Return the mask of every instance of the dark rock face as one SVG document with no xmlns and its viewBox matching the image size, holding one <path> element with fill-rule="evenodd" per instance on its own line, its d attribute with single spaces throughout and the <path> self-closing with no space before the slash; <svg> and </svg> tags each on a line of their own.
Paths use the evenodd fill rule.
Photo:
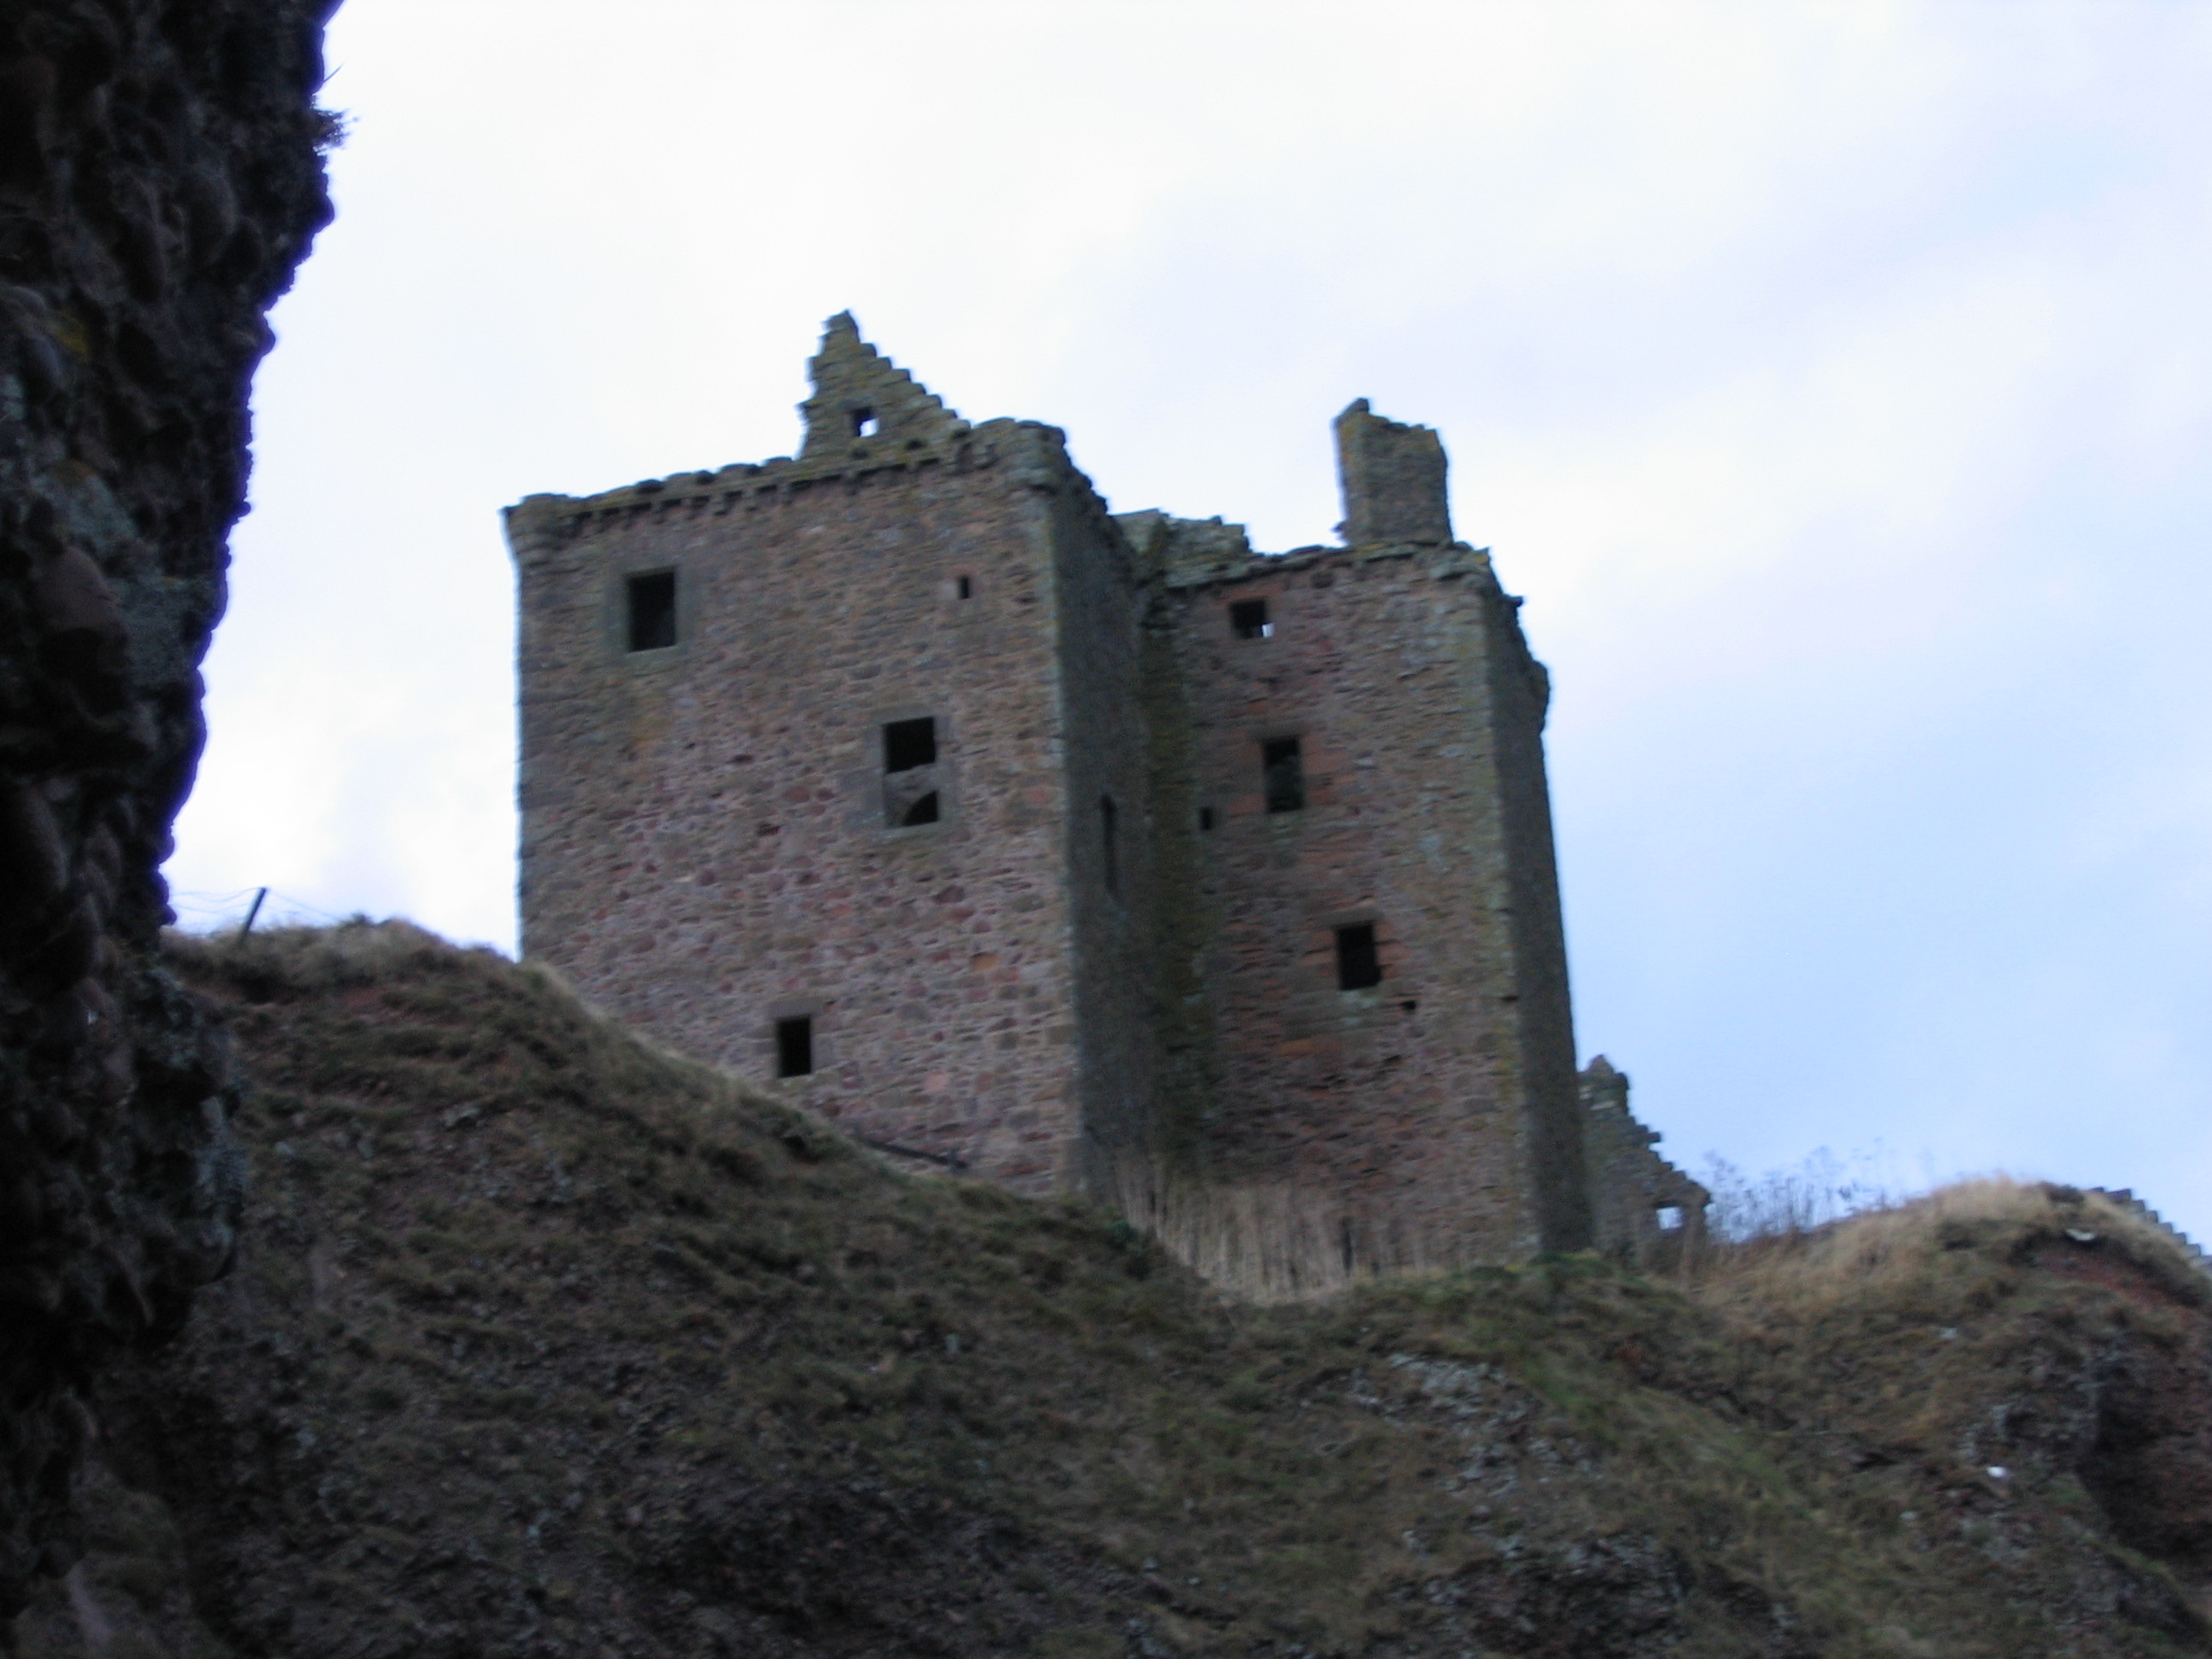
<svg viewBox="0 0 2212 1659">
<path fill-rule="evenodd" d="M 0 1618 L 21 1607 L 34 1572 L 61 1571 L 75 1556 L 70 1494 L 93 1425 L 87 1384 L 108 1355 L 174 1332 L 196 1288 L 223 1273 L 234 1251 L 238 1182 L 224 1124 L 234 1085 L 219 1024 L 153 963 L 152 947 L 168 912 L 159 868 L 202 744 L 198 662 L 224 604 L 227 532 L 245 505 L 249 375 L 271 339 L 263 319 L 330 212 L 318 150 L 331 127 L 314 106 L 328 0 L 0 0 Z"/>
</svg>

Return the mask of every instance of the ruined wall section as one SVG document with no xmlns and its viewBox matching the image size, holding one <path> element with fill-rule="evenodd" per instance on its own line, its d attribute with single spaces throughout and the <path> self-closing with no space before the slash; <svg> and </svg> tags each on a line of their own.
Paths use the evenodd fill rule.
<svg viewBox="0 0 2212 1659">
<path fill-rule="evenodd" d="M 1711 1196 L 1704 1188 L 1652 1149 L 1662 1137 L 1635 1119 L 1629 1104 L 1630 1080 L 1600 1054 L 1578 1076 L 1595 1248 L 1620 1259 L 1646 1265 L 1663 1259 L 1668 1251 L 1695 1250 L 1706 1238 L 1705 1212 Z"/>
<path fill-rule="evenodd" d="M 1080 1127 L 1073 1056 L 1058 588 L 1050 500 L 1024 477 L 1030 438 L 1010 422 L 928 439 L 852 443 L 830 458 L 662 481 L 581 501 L 535 496 L 509 520 L 521 580 L 523 942 L 601 1006 L 658 1038 L 762 1080 L 775 1076 L 775 1020 L 801 1014 L 814 1020 L 816 1072 L 780 1085 L 860 1135 L 951 1159 L 1026 1191 L 1045 1192 L 1071 1179 Z M 921 717 L 937 720 L 941 819 L 908 829 L 887 824 L 883 725 Z M 657 569 L 677 573 L 679 640 L 667 650 L 628 652 L 620 634 L 624 579 Z"/>
<path fill-rule="evenodd" d="M 1337 532 L 1348 546 L 1401 544 L 1440 546 L 1453 542 L 1447 489 L 1448 459 L 1438 434 L 1429 427 L 1395 422 L 1374 414 L 1365 398 L 1349 404 L 1334 423 L 1346 516 Z"/>
<path fill-rule="evenodd" d="M 0 1622 L 22 1604 L 33 1573 L 62 1571 L 77 1555 L 73 1486 L 92 1425 L 91 1384 L 116 1349 L 173 1334 L 198 1288 L 228 1267 L 239 1213 L 238 1163 L 224 1124 L 235 1090 L 222 1030 L 153 961 L 157 929 L 170 918 L 160 867 L 203 743 L 199 662 L 224 605 L 228 530 L 245 507 L 249 376 L 271 339 L 263 319 L 330 213 L 319 152 L 333 126 L 317 109 L 322 23 L 334 4 L 276 0 L 204 0 L 187 9 L 145 0 L 27 0 L 0 9 Z"/>
<path fill-rule="evenodd" d="M 1544 1242 L 1529 1178 L 1533 1150 L 1510 999 L 1517 994 L 1515 945 L 1505 892 L 1506 836 L 1487 777 L 1497 590 L 1486 556 L 1463 547 L 1315 549 L 1233 565 L 1202 542 L 1171 561 L 1168 577 L 1183 678 L 1191 689 L 1197 801 L 1213 827 L 1200 830 L 1202 908 L 1213 927 L 1204 969 L 1221 1051 L 1206 1153 L 1216 1177 L 1231 1182 L 1279 1182 L 1346 1198 L 1348 1249 L 1373 1261 L 1512 1259 Z M 1288 736 L 1299 739 L 1306 802 L 1298 811 L 1268 811 L 1262 776 L 1263 744 Z M 1363 923 L 1374 926 L 1384 977 L 1371 989 L 1339 988 L 1336 928 Z M 1264 601 L 1271 633 L 1239 638 L 1231 605 Z"/>
</svg>

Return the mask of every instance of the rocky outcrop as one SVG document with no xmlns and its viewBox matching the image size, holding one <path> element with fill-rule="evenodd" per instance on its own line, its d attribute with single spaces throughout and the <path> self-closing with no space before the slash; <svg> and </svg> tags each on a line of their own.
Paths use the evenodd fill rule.
<svg viewBox="0 0 2212 1659">
<path fill-rule="evenodd" d="M 0 1617 L 21 1605 L 37 1571 L 57 1572 L 74 1559 L 71 1492 L 93 1425 L 88 1382 L 108 1355 L 175 1331 L 194 1290 L 222 1273 L 234 1249 L 238 1195 L 225 1125 L 231 1077 L 220 1027 L 152 959 L 167 899 L 159 869 L 202 744 L 198 662 L 224 604 L 227 531 L 245 507 L 249 375 L 271 339 L 263 318 L 330 213 L 319 152 L 334 128 L 314 106 L 328 0 L 0 0 Z"/>
</svg>

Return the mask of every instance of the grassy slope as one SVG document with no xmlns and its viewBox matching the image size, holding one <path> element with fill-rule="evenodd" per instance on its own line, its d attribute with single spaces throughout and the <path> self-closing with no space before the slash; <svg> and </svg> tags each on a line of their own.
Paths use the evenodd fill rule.
<svg viewBox="0 0 2212 1659">
<path fill-rule="evenodd" d="M 120 1380 L 109 1403 L 100 1550 L 21 1624 L 26 1655 L 1008 1655 L 2106 1656 L 2212 1652 L 2191 1597 L 2212 1556 L 2212 1432 L 2204 1281 L 2098 1199 L 1992 1187 L 1715 1267 L 1686 1290 L 1576 1258 L 1367 1288 L 1316 1305 L 1231 1308 L 1117 1222 L 974 1184 L 895 1176 L 818 1124 L 595 1019 L 551 977 L 390 925 L 178 947 L 178 971 L 233 1008 L 257 1094 L 240 1128 L 251 1158 L 250 1247 L 178 1347 Z"/>
</svg>

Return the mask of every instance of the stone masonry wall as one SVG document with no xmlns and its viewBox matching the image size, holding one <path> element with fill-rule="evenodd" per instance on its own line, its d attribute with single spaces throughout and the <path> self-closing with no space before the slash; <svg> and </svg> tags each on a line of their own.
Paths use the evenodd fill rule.
<svg viewBox="0 0 2212 1659">
<path fill-rule="evenodd" d="M 325 3 L 312 0 L 21 0 L 0 8 L 0 1641 L 34 1573 L 64 1571 L 78 1553 L 73 1488 L 94 1420 L 93 1380 L 118 1350 L 174 1334 L 198 1287 L 226 1271 L 236 1241 L 239 1169 L 225 1125 L 236 1090 L 220 1027 L 154 963 L 154 944 L 169 912 L 159 869 L 203 742 L 198 664 L 224 603 L 227 532 L 245 507 L 249 377 L 271 338 L 263 319 L 329 213 L 319 150 L 334 128 L 315 107 Z"/>
<path fill-rule="evenodd" d="M 1370 1221 L 1413 1236 L 1396 1247 L 1442 1259 L 1494 1259 L 1526 1255 L 1547 1242 L 1534 1188 L 1534 1131 L 1521 1093 L 1524 1068 L 1513 1005 L 1518 975 L 1505 867 L 1506 832 L 1493 779 L 1492 611 L 1504 604 L 1485 556 L 1465 548 L 1400 547 L 1359 550 L 1310 549 L 1231 568 L 1187 567 L 1170 599 L 1195 729 L 1198 805 L 1213 815 L 1200 839 L 1201 900 L 1211 934 L 1206 977 L 1218 1048 L 1206 1153 L 1223 1181 L 1281 1181 L 1349 1196 Z M 1261 786 L 1261 742 L 1297 736 L 1308 791 L 1303 811 L 1267 812 Z M 1375 925 L 1385 977 L 1371 990 L 1337 988 L 1334 928 L 1360 921 Z M 1230 604 L 1263 599 L 1273 631 L 1266 639 L 1236 636 Z"/>
<path fill-rule="evenodd" d="M 1516 617 L 1521 601 L 1498 590 L 1492 582 L 1483 610 L 1489 712 L 1484 727 L 1492 744 L 1484 768 L 1487 789 L 1494 799 L 1498 841 L 1483 854 L 1492 861 L 1485 902 L 1498 906 L 1510 929 L 1513 984 L 1500 995 L 1517 1038 L 1500 1052 L 1516 1056 L 1519 1096 L 1527 1103 L 1529 1127 L 1529 1176 L 1539 1210 L 1539 1230 L 1551 1248 L 1580 1248 L 1592 1238 L 1562 915 L 1541 735 L 1548 703 L 1548 676 L 1528 649 Z"/>
<path fill-rule="evenodd" d="M 776 1020 L 811 1018 L 816 1070 L 781 1085 L 866 1139 L 1040 1192 L 1081 1185 L 1169 1231 L 1213 1228 L 1231 1257 L 1299 1285 L 1374 1267 L 1515 1257 L 1589 1243 L 1592 1222 L 1541 743 L 1547 687 L 1486 554 L 1452 539 L 1437 434 L 1352 406 L 1337 422 L 1351 545 L 1255 557 L 1238 526 L 1109 511 L 1050 426 L 999 420 L 971 428 L 836 318 L 823 337 L 799 458 L 651 482 L 585 500 L 533 496 L 509 517 L 522 587 L 524 943 L 605 1006 L 664 1040 L 765 1080 L 777 1074 Z M 625 584 L 673 573 L 674 641 L 624 637 Z M 1268 811 L 1262 750 L 1286 738 L 1299 744 L 1304 804 Z M 1380 945 L 1381 983 L 1340 988 L 1337 929 L 1367 925 Z M 935 761 L 886 776 L 884 724 L 934 720 Z M 933 791 L 936 821 L 902 826 L 900 813 Z M 1267 626 L 1240 633 L 1231 607 L 1257 604 Z"/>
<path fill-rule="evenodd" d="M 858 1134 L 951 1159 L 1032 1192 L 1073 1182 L 1081 1136 L 1068 853 L 1088 824 L 1068 806 L 1060 618 L 1065 570 L 1100 555 L 1054 517 L 1071 509 L 1055 433 L 1005 422 L 854 441 L 858 452 L 653 483 L 582 501 L 532 497 L 510 520 L 522 580 L 523 945 L 568 973 L 586 995 L 658 1037 L 758 1079 L 775 1076 L 774 1019 L 800 1013 L 815 1019 L 817 1072 L 783 1085 Z M 907 830 L 885 824 L 883 724 L 923 716 L 938 720 L 941 821 Z M 665 651 L 627 652 L 619 634 L 623 578 L 658 568 L 678 573 L 680 642 Z"/>
<path fill-rule="evenodd" d="M 1155 818 L 1150 797 L 1143 686 L 1145 573 L 1103 502 L 1067 459 L 1057 429 L 1039 428 L 1050 447 L 1039 455 L 1033 485 L 1050 501 L 1049 532 L 1055 560 L 1062 741 L 1068 803 L 1066 863 L 1077 1018 L 1073 1034 L 1085 1139 L 1084 1185 L 1103 1191 L 1115 1161 L 1152 1141 L 1152 1114 L 1160 1078 L 1155 928 L 1161 893 L 1154 851 Z M 1112 870 L 1109 869 L 1106 803 L 1112 805 Z"/>
<path fill-rule="evenodd" d="M 1585 1155 L 1589 1170 L 1595 1247 L 1607 1254 L 1632 1262 L 1651 1264 L 1669 1251 L 1695 1250 L 1705 1240 L 1708 1191 L 1651 1149 L 1662 1137 L 1636 1121 L 1629 1107 L 1629 1079 L 1600 1054 L 1579 1074 Z M 1671 1229 L 1662 1220 L 1664 1211 L 1674 1212 Z"/>
</svg>

